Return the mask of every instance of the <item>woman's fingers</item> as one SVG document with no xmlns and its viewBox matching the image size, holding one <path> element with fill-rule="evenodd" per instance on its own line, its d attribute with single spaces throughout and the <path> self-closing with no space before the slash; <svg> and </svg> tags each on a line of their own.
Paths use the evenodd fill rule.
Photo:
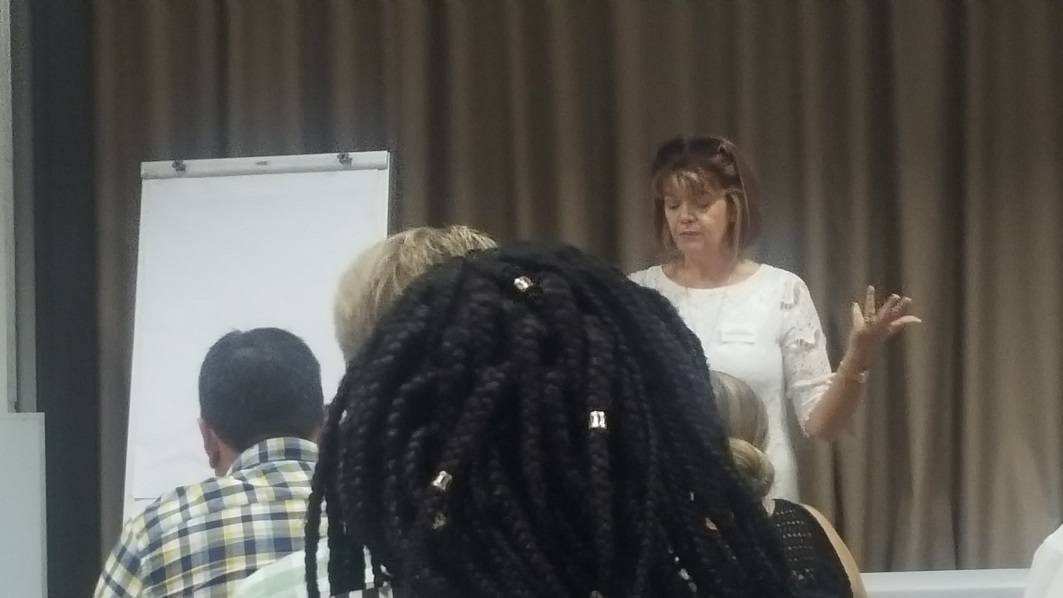
<svg viewBox="0 0 1063 598">
<path fill-rule="evenodd" d="M 870 285 L 866 288 L 863 315 L 865 319 L 873 317 L 876 312 L 876 291 L 874 286 Z"/>
</svg>

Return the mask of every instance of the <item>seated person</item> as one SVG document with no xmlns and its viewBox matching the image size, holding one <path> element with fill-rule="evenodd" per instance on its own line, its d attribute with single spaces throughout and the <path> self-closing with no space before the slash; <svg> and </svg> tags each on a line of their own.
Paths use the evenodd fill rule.
<svg viewBox="0 0 1063 598">
<path fill-rule="evenodd" d="M 774 469 L 765 451 L 768 443 L 768 416 L 764 405 L 746 383 L 726 373 L 711 371 L 712 387 L 719 413 L 728 434 L 731 451 L 739 470 L 756 498 L 761 500 L 782 540 L 784 553 L 798 588 L 825 596 L 866 598 L 866 593 L 859 570 L 849 550 L 829 521 L 813 507 L 767 497 L 773 483 Z"/>
<path fill-rule="evenodd" d="M 335 335 L 347 361 L 351 361 L 370 333 L 374 324 L 410 282 L 433 266 L 452 258 L 462 256 L 470 252 L 495 247 L 495 242 L 491 238 L 466 226 L 455 225 L 443 228 L 418 227 L 395 234 L 365 250 L 351 264 L 341 278 L 334 305 Z M 243 598 L 274 596 L 294 597 L 304 596 L 306 591 L 304 558 L 301 551 L 258 571 L 240 584 L 235 594 Z M 327 571 L 328 550 L 322 546 L 319 550 L 319 571 Z M 364 598 L 374 598 L 373 588 L 366 588 Z M 387 596 L 387 588 L 382 588 L 379 595 Z"/>
<path fill-rule="evenodd" d="M 207 459 L 218 477 L 164 494 L 139 515 L 126 523 L 119 542 L 111 554 L 96 587 L 96 597 L 127 596 L 228 595 L 238 581 L 277 558 L 302 549 L 307 501 L 318 451 L 315 441 L 323 417 L 323 397 L 319 363 L 305 343 L 293 334 L 274 328 L 261 328 L 243 332 L 230 332 L 215 343 L 206 354 L 199 376 L 200 428 Z"/>
<path fill-rule="evenodd" d="M 416 227 L 394 234 L 366 249 L 355 258 L 341 277 L 334 303 L 334 323 L 336 338 L 347 362 L 351 361 L 383 313 L 412 281 L 432 267 L 449 259 L 466 255 L 471 252 L 496 247 L 495 241 L 483 233 L 463 225 L 452 225 L 445 227 Z"/>
<path fill-rule="evenodd" d="M 710 403 L 712 392 L 702 346 L 663 297 L 628 280 L 622 273 L 574 249 L 518 245 L 449 261 L 413 282 L 377 323 L 349 368 L 326 418 L 306 526 L 308 595 L 318 596 L 315 554 L 323 509 L 327 515 L 329 592 L 337 595 L 386 578 L 396 596 L 441 598 L 534 597 L 583 598 L 686 597 L 700 595 L 796 597 L 776 531 L 731 464 L 726 435 Z"/>
<path fill-rule="evenodd" d="M 1045 539 L 1035 553 L 1028 576 L 1025 594 L 1025 598 L 1053 598 L 1063 596 L 1063 527 L 1060 527 Z"/>
</svg>

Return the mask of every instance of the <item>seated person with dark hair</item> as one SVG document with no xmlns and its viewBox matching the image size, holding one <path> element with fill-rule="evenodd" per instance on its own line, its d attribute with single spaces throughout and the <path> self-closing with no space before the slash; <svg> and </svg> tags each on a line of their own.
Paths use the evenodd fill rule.
<svg viewBox="0 0 1063 598">
<path fill-rule="evenodd" d="M 323 398 L 319 363 L 307 345 L 293 334 L 273 327 L 226 334 L 208 350 L 199 376 L 200 425 L 205 453 L 218 478 L 175 489 L 156 500 L 141 514 L 127 522 L 97 584 L 95 596 L 227 595 L 237 582 L 280 557 L 302 549 L 307 500 L 318 451 L 315 442 L 323 417 Z"/>
</svg>

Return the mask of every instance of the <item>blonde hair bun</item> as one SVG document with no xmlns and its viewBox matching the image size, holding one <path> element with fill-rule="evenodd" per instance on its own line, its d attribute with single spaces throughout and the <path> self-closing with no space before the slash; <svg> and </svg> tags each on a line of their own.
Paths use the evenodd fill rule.
<svg viewBox="0 0 1063 598">
<path fill-rule="evenodd" d="M 728 439 L 729 447 L 738 469 L 748 485 L 750 490 L 758 500 L 766 497 L 770 491 L 773 484 L 775 475 L 774 468 L 769 458 L 763 451 L 752 444 L 739 438 L 732 437 Z"/>
</svg>

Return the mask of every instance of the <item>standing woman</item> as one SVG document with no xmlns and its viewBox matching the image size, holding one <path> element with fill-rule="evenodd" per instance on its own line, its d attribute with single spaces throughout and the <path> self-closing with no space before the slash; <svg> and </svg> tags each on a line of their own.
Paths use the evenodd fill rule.
<svg viewBox="0 0 1063 598">
<path fill-rule="evenodd" d="M 787 401 L 791 402 L 802 429 L 809 436 L 831 440 L 845 427 L 861 398 L 871 363 L 886 339 L 919 319 L 909 314 L 912 299 L 893 294 L 879 307 L 873 287 L 868 287 L 864 305 L 852 305 L 853 326 L 845 354 L 837 370 L 832 372 L 821 323 L 805 282 L 795 274 L 754 260 L 751 249 L 761 229 L 761 206 L 756 179 L 732 142 L 717 137 L 682 137 L 667 142 L 659 148 L 651 170 L 656 232 L 665 257 L 662 264 L 631 274 L 633 281 L 660 292 L 675 306 L 685 322 L 699 338 L 712 368 L 744 380 L 764 402 L 769 415 L 770 441 L 767 452 L 777 472 L 772 495 L 794 501 L 799 499 L 794 451 L 786 421 Z"/>
</svg>

